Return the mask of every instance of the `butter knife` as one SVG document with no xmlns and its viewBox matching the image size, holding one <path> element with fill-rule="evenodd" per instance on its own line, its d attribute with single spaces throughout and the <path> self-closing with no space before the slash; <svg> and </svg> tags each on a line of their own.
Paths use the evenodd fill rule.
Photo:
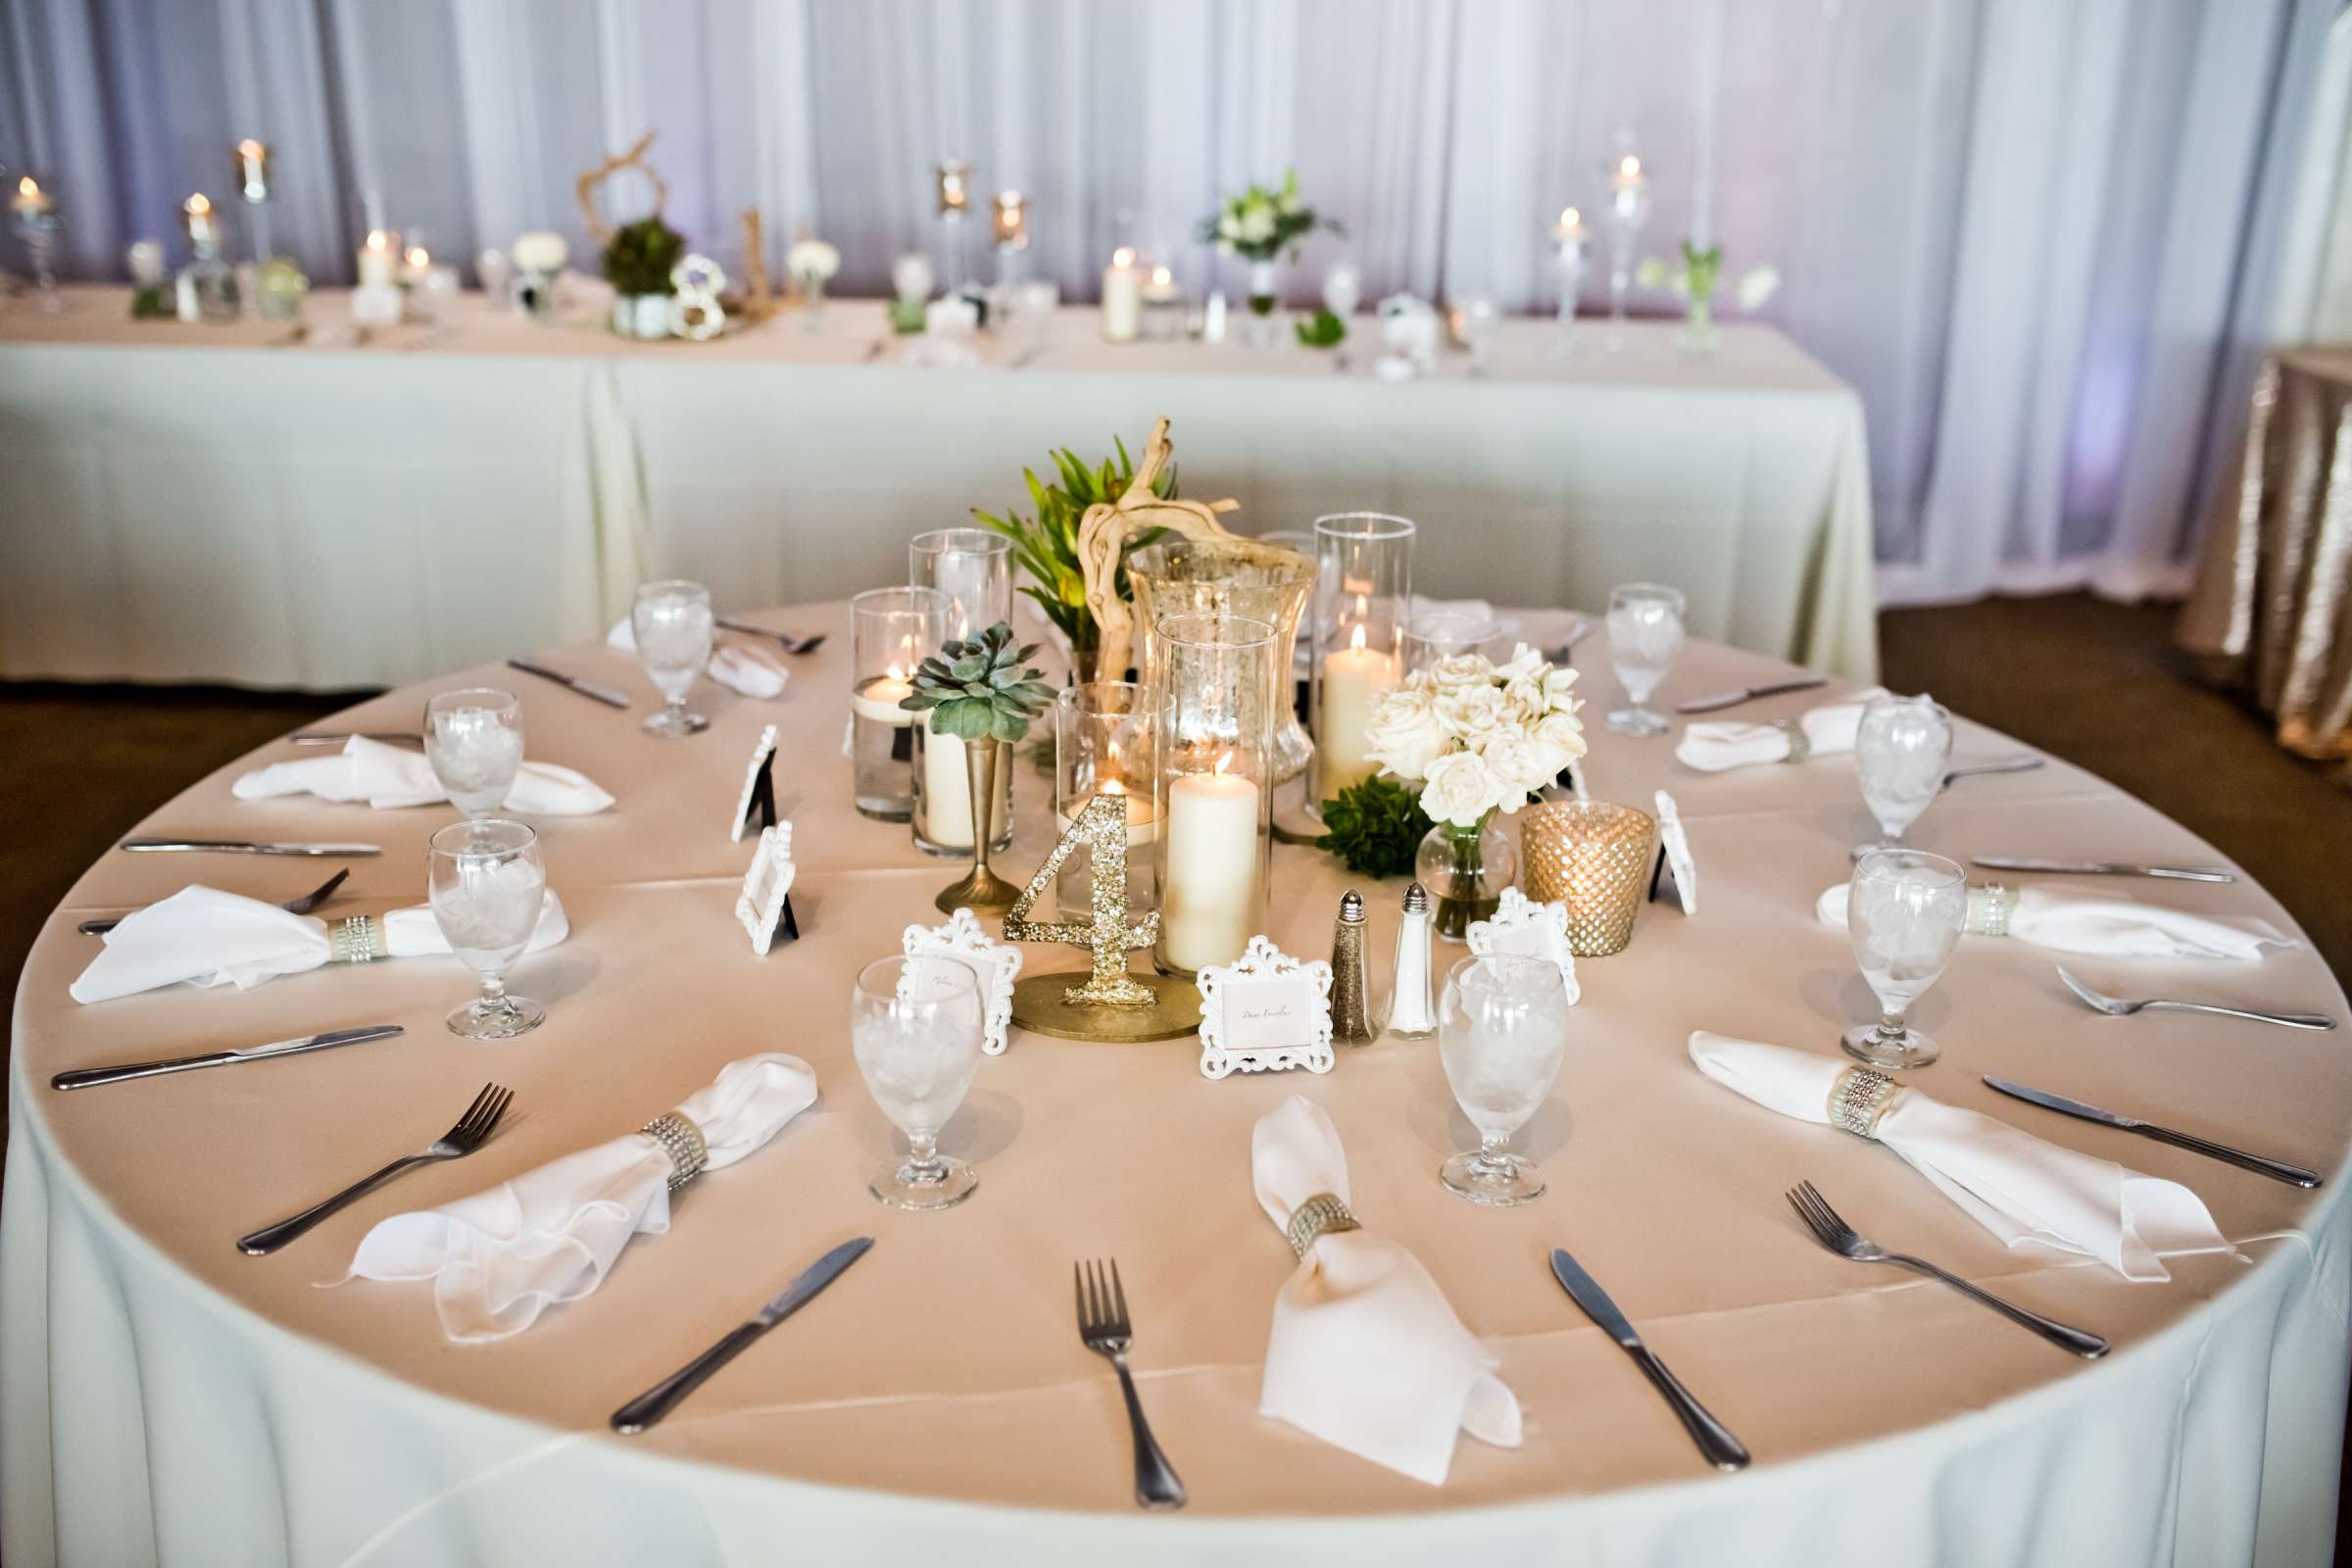
<svg viewBox="0 0 2352 1568">
<path fill-rule="evenodd" d="M 220 852 L 301 857 L 373 857 L 383 854 L 380 845 L 353 842 L 270 842 L 135 837 L 121 841 L 119 849 L 136 853 L 177 852 Z"/>
<path fill-rule="evenodd" d="M 2054 1111 L 2148 1137 L 2306 1189 L 2318 1188 L 2323 1180 L 2318 1173 L 2290 1163 L 2262 1156 L 2169 1128 L 2096 1107 L 2082 1102 L 1987 1075 L 1982 1081 L 1997 1092 Z"/>
<path fill-rule="evenodd" d="M 382 744 L 420 747 L 422 743 L 420 732 L 296 731 L 283 738 L 295 746 L 342 746 L 355 737 L 363 738 Z"/>
<path fill-rule="evenodd" d="M 2236 880 L 2235 873 L 2226 868 L 2097 861 L 2078 861 L 2020 857 L 1973 855 L 1972 863 L 1982 868 L 2058 874 L 2136 876 L 2209 883 L 2229 883 Z"/>
<path fill-rule="evenodd" d="M 802 1272 L 778 1297 L 689 1363 L 613 1412 L 610 1422 L 614 1431 L 628 1436 L 642 1432 L 659 1422 L 692 1392 L 763 1334 L 818 1295 L 873 1246 L 873 1237 L 858 1237 L 832 1249 Z"/>
<path fill-rule="evenodd" d="M 1554 1249 L 1549 1256 L 1553 1274 L 1566 1293 L 1590 1318 L 1623 1348 L 1662 1395 L 1688 1431 L 1704 1457 L 1719 1470 L 1736 1471 L 1750 1463 L 1750 1455 L 1741 1443 L 1684 1387 L 1649 1348 L 1605 1292 L 1564 1250 Z"/>
<path fill-rule="evenodd" d="M 1674 710 L 1680 713 L 1690 714 L 1715 711 L 1766 697 L 1822 687 L 1827 684 L 1827 676 L 1813 675 L 1698 697 L 1677 704 Z"/>
<path fill-rule="evenodd" d="M 114 1082 L 313 1052 L 403 1034 L 403 1025 L 379 1024 L 331 1031 L 243 1048 L 157 1061 L 74 1070 L 57 1074 L 51 1079 L 54 1090 L 71 1090 Z"/>
<path fill-rule="evenodd" d="M 616 709 L 627 709 L 630 705 L 626 695 L 611 688 L 575 677 L 529 660 L 514 658 L 508 661 L 510 667 L 535 675 L 570 689 L 584 696 Z"/>
</svg>

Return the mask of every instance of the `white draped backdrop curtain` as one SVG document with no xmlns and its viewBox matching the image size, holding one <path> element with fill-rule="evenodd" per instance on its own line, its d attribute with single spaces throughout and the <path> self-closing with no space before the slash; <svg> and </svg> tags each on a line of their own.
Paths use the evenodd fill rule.
<svg viewBox="0 0 2352 1568">
<path fill-rule="evenodd" d="M 1015 186 L 1034 201 L 1032 268 L 1086 300 L 1113 244 L 1137 243 L 1203 289 L 1216 263 L 1190 235 L 1220 192 L 1296 168 L 1311 200 L 1348 229 L 1312 240 L 1288 291 L 1303 302 L 1330 257 L 1351 254 L 1373 298 L 1396 289 L 1540 309 L 1551 295 L 1543 233 L 1563 205 L 1594 206 L 1602 167 L 1629 131 L 1659 194 L 1644 252 L 1693 233 L 1724 244 L 1728 273 L 1772 262 L 1786 285 L 1765 312 L 1860 389 L 1868 415 L 1883 588 L 1895 600 L 2082 584 L 2126 597 L 2177 587 L 2253 360 L 2274 332 L 2305 148 L 2341 143 L 2342 94 L 2320 90 L 2333 0 L 0 0 L 0 165 L 53 174 L 61 189 L 74 272 L 116 276 L 127 240 L 168 236 L 187 191 L 226 194 L 229 142 L 258 134 L 276 148 L 273 233 L 318 282 L 348 281 L 366 192 L 446 260 L 549 225 L 586 255 L 572 178 L 653 126 L 673 225 L 731 266 L 743 207 L 765 214 L 772 270 L 803 229 L 836 241 L 848 264 L 835 288 L 882 293 L 894 253 L 935 245 L 930 167 L 944 156 L 971 161 L 981 192 Z"/>
</svg>

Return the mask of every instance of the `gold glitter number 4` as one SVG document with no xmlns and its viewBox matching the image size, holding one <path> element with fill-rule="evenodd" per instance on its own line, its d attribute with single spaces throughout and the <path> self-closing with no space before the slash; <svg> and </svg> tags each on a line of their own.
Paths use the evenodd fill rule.
<svg viewBox="0 0 2352 1568">
<path fill-rule="evenodd" d="M 1089 948 L 1094 961 L 1090 980 L 1065 992 L 1065 1001 L 1074 1004 L 1146 1005 L 1153 1003 L 1156 994 L 1128 974 L 1127 953 L 1151 947 L 1159 936 L 1160 912 L 1154 909 L 1141 924 L 1130 924 L 1127 917 L 1128 805 L 1124 795 L 1099 794 L 1070 825 L 1004 919 L 1004 937 L 1014 942 L 1062 942 Z M 1094 918 L 1088 923 L 1032 921 L 1029 916 L 1034 905 L 1073 850 L 1084 844 L 1090 852 Z"/>
</svg>

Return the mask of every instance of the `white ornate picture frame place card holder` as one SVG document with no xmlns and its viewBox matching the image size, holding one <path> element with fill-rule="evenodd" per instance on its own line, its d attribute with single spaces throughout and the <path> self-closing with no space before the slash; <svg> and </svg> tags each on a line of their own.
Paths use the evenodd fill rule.
<svg viewBox="0 0 2352 1568">
<path fill-rule="evenodd" d="M 932 956 L 956 958 L 971 965 L 978 974 L 984 1002 L 983 1053 L 998 1055 L 1006 1052 L 1012 1019 L 1013 986 L 1023 966 L 1023 955 L 1018 946 L 989 938 L 972 909 L 959 906 L 947 922 L 938 926 L 908 925 L 902 938 L 905 956 Z"/>
<path fill-rule="evenodd" d="M 731 824 L 729 841 L 738 842 L 755 826 L 762 830 L 776 824 L 779 819 L 772 770 L 777 747 L 777 727 L 771 724 L 765 727 L 753 753 Z M 760 819 L 755 824 L 752 819 L 756 808 Z"/>
<path fill-rule="evenodd" d="M 1471 922 L 1466 931 L 1467 947 L 1473 956 L 1502 955 L 1536 957 L 1553 962 L 1561 972 L 1568 1002 L 1573 1005 L 1582 998 L 1567 932 L 1568 914 L 1563 903 L 1536 904 L 1516 888 L 1504 888 L 1501 893 L 1499 906 L 1492 919 Z"/>
<path fill-rule="evenodd" d="M 1264 935 L 1255 935 L 1235 964 L 1201 968 L 1195 979 L 1200 994 L 1201 1073 L 1213 1081 L 1238 1070 L 1250 1072 L 1301 1067 L 1313 1072 L 1329 1072 L 1335 1061 L 1331 1001 L 1333 970 L 1327 961 L 1298 959 L 1280 952 Z"/>
<path fill-rule="evenodd" d="M 1671 888 L 1685 915 L 1696 915 L 1698 905 L 1697 881 L 1694 860 L 1676 802 L 1668 792 L 1660 789 L 1654 793 L 1659 849 L 1648 891 L 1648 902 L 1658 901 L 1662 884 Z"/>
<path fill-rule="evenodd" d="M 788 819 L 762 830 L 751 867 L 745 875 L 736 907 L 737 916 L 749 933 L 754 953 L 764 957 L 778 938 L 796 941 L 800 932 L 788 898 L 797 870 L 791 856 L 792 825 Z"/>
</svg>

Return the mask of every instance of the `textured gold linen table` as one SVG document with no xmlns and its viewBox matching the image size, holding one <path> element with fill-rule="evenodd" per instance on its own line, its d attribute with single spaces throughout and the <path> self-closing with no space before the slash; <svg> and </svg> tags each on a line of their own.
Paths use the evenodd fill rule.
<svg viewBox="0 0 2352 1568">
<path fill-rule="evenodd" d="M 584 645 L 554 662 L 637 694 L 626 713 L 491 667 L 448 676 L 520 691 L 533 758 L 582 769 L 619 798 L 610 813 L 539 823 L 573 935 L 514 974 L 550 1019 L 515 1043 L 469 1045 L 439 1027 L 471 980 L 455 962 L 418 959 L 75 1006 L 65 990 L 94 948 L 73 925 L 200 881 L 272 899 L 316 881 L 307 861 L 111 854 L 80 881 L 38 939 L 18 994 L 0 1279 L 0 1544 L 13 1568 L 51 1562 L 1193 1561 L 2316 1561 L 2327 1549 L 2343 1406 L 2347 1239 L 2337 1190 L 2352 1124 L 2344 1039 L 2173 1015 L 2112 1020 L 2079 1006 L 2035 949 L 1972 937 L 1916 1014 L 1946 1052 L 1917 1082 L 1939 1098 L 2193 1187 L 2249 1258 L 2177 1257 L 2170 1284 L 2131 1285 L 2085 1260 L 2003 1249 L 1889 1152 L 1757 1107 L 1699 1075 L 1685 1041 L 1701 1027 L 1824 1053 L 1872 1008 L 1844 938 L 1811 913 L 1870 826 L 1843 757 L 1703 776 L 1596 723 L 1616 693 L 1599 636 L 1581 645 L 1595 794 L 1646 807 L 1657 786 L 1677 793 L 1705 889 L 1699 917 L 1647 906 L 1625 953 L 1585 962 L 1566 1070 L 1518 1145 L 1544 1164 L 1549 1195 L 1518 1210 L 1476 1210 L 1440 1188 L 1437 1165 L 1470 1138 L 1428 1043 L 1347 1051 L 1332 1073 L 1201 1078 L 1196 1040 L 1107 1048 L 1022 1034 L 987 1060 L 942 1146 L 978 1165 L 977 1196 L 945 1214 L 884 1210 L 863 1187 L 893 1137 L 853 1064 L 846 1024 L 855 970 L 897 947 L 957 868 L 915 853 L 905 827 L 856 817 L 841 742 L 851 662 L 842 605 L 768 612 L 766 624 L 832 636 L 772 704 L 698 686 L 710 731 L 680 743 L 641 735 L 651 690 L 625 655 Z M 1516 1451 L 1464 1441 L 1443 1490 L 1386 1471 L 1255 1414 L 1271 1300 L 1295 1260 L 1250 1195 L 1250 1127 L 1292 1093 L 1325 1105 L 1346 1142 L 1356 1214 L 1415 1250 L 1523 1403 L 1528 1436 Z M 424 1286 L 331 1282 L 376 1218 L 449 1200 L 642 1124 L 744 1054 L 773 1049 L 811 1062 L 822 1097 L 762 1152 L 684 1192 L 669 1235 L 631 1245 L 598 1294 L 488 1348 L 445 1344 Z M 1962 783 L 1912 833 L 1924 849 L 2212 861 L 2214 850 L 2088 774 L 2058 764 Z M 330 914 L 419 902 L 425 838 L 450 812 L 231 798 L 229 768 L 170 802 L 142 832 L 376 840 Z M 1134 1313 L 1142 1397 L 1193 1499 L 1182 1516 L 1136 1513 L 1117 1388 L 1071 1321 L 1071 1260 L 1116 1255 Z M 1940 1288 L 1833 1259 L 1802 1235 L 1780 1194 L 1810 1177 L 1858 1227 L 2116 1342 L 2114 1356 L 2084 1365 Z M 824 1248 L 857 1233 L 879 1238 L 869 1258 L 643 1439 L 610 1436 L 609 1411 L 730 1327 Z M 800 940 L 755 958 L 731 911 L 750 850 L 724 832 L 751 745 L 779 725 L 778 800 L 796 825 Z M 517 1090 L 507 1127 L 476 1156 L 416 1173 L 269 1258 L 241 1256 L 231 1240 L 435 1135 L 486 1079 Z M 1712 1476 L 1649 1386 L 1557 1290 L 1544 1263 L 1567 1246 L 1757 1458 L 1742 1476 Z M 2310 1195 L 2168 1148 L 2017 1106 L 1976 1081 L 1989 1070 L 2320 1167 L 2330 1184 Z M 2334 1010 L 2346 1002 L 2323 963 L 2305 948 L 2253 964 L 2085 963 L 2107 988 Z M 51 1073 L 383 1018 L 408 1036 L 315 1056 L 55 1095 Z M 1348 876 L 1318 852 L 1282 846 L 1272 936 L 1295 954 L 1319 954 Z M 2247 883 L 2131 887 L 2132 897 L 2292 926 L 2271 898 Z M 1785 665 L 1693 643 L 1663 699 L 1769 679 Z M 1050 847 L 1047 775 L 1022 767 L 1013 875 Z M 1368 883 L 1376 994 L 1384 992 L 1401 882 Z M 354 728 L 409 727 L 422 686 L 352 710 Z M 1735 716 L 1788 717 L 1837 689 L 1757 703 Z M 1084 967 L 1078 949 L 1029 948 L 1031 970 Z M 2013 748 L 1963 722 L 1963 760 Z"/>
</svg>

